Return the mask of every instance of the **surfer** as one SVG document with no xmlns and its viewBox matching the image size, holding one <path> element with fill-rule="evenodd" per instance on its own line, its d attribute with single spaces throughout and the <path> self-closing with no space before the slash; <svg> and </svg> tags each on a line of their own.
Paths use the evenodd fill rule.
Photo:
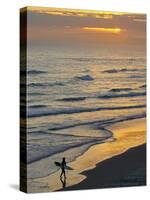
<svg viewBox="0 0 150 200">
<path fill-rule="evenodd" d="M 62 169 L 60 177 L 61 178 L 62 178 L 63 174 L 65 179 L 66 179 L 66 175 L 65 170 L 66 162 L 65 157 L 62 158 L 61 167 L 61 171 Z"/>
</svg>

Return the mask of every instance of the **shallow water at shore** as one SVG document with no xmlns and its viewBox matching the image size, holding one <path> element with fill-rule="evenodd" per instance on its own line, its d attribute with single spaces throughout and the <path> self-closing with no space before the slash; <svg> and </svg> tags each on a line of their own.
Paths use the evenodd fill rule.
<svg viewBox="0 0 150 200">
<path fill-rule="evenodd" d="M 74 161 L 68 164 L 75 170 L 71 171 L 67 171 L 67 182 L 66 186 L 70 186 L 78 183 L 82 181 L 86 178 L 85 176 L 80 174 L 84 171 L 94 168 L 96 164 L 114 156 L 118 155 L 126 151 L 131 148 L 138 146 L 145 143 L 146 141 L 146 122 L 145 118 L 141 119 L 138 119 L 121 122 L 107 127 L 107 129 L 112 131 L 114 135 L 115 140 L 109 141 L 105 143 L 101 144 L 97 144 L 90 147 L 84 154 L 80 156 Z M 33 187 L 38 183 L 40 187 L 40 184 L 46 184 L 46 187 L 44 191 L 53 191 L 58 190 L 62 188 L 62 184 L 59 179 L 59 175 L 60 173 L 59 171 L 47 177 L 46 177 L 38 179 L 35 179 L 29 182 L 29 192 L 42 192 L 43 190 L 38 187 Z"/>
</svg>

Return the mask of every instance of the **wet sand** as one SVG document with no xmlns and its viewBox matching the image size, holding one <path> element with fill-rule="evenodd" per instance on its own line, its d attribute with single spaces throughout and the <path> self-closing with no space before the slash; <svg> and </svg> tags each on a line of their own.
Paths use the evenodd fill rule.
<svg viewBox="0 0 150 200">
<path fill-rule="evenodd" d="M 146 143 L 146 118 L 141 118 L 143 119 L 138 119 L 127 121 L 122 122 L 106 127 L 105 128 L 113 132 L 114 140 L 101 144 L 94 145 L 90 148 L 82 155 L 78 157 L 74 162 L 68 163 L 74 170 L 67 171 L 67 178 L 65 184 L 65 188 L 63 188 L 64 184 L 60 179 L 60 171 L 43 178 L 36 179 L 29 185 L 28 192 L 39 192 L 63 190 L 85 189 L 92 188 L 97 188 L 112 187 L 134 185 L 145 185 L 145 168 L 145 147 L 142 145 Z M 132 173 L 135 181 L 137 179 L 136 183 L 130 179 L 125 180 L 124 177 L 130 177 Z M 139 176 L 143 177 L 141 182 L 138 174 L 142 174 Z M 133 160 L 135 162 L 130 162 Z M 36 185 L 34 188 L 34 184 Z M 39 187 L 36 186 L 39 185 Z"/>
<path fill-rule="evenodd" d="M 76 185 L 71 186 L 64 189 L 62 190 L 72 190 L 89 189 L 93 189 L 113 187 L 137 186 L 147 185 L 146 184 L 146 146 L 145 144 L 140 146 L 133 148 L 122 154 L 114 157 L 110 159 L 104 161 L 97 164 L 95 168 L 82 173 L 84 175 L 87 177 L 85 180 L 80 183 Z"/>
</svg>

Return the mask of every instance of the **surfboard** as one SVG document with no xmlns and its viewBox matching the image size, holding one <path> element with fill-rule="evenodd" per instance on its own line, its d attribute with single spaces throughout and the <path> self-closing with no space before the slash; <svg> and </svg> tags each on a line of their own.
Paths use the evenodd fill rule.
<svg viewBox="0 0 150 200">
<path fill-rule="evenodd" d="M 61 168 L 62 166 L 63 165 L 59 162 L 54 162 L 56 166 Z M 73 168 L 69 167 L 71 166 L 65 165 L 65 169 L 68 170 L 73 170 Z"/>
</svg>

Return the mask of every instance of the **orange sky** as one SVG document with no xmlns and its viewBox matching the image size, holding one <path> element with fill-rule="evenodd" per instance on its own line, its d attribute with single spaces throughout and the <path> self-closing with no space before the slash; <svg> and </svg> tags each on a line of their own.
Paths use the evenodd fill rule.
<svg viewBox="0 0 150 200">
<path fill-rule="evenodd" d="M 62 9 L 52 8 L 32 7 L 28 7 L 28 41 L 32 44 L 49 44 L 72 45 L 82 45 L 87 44 L 97 47 L 98 45 L 105 46 L 109 46 L 113 48 L 118 45 L 127 46 L 133 48 L 135 47 L 144 50 L 145 49 L 146 35 L 146 14 L 139 14 L 116 12 L 93 11 L 85 10 Z"/>
</svg>

